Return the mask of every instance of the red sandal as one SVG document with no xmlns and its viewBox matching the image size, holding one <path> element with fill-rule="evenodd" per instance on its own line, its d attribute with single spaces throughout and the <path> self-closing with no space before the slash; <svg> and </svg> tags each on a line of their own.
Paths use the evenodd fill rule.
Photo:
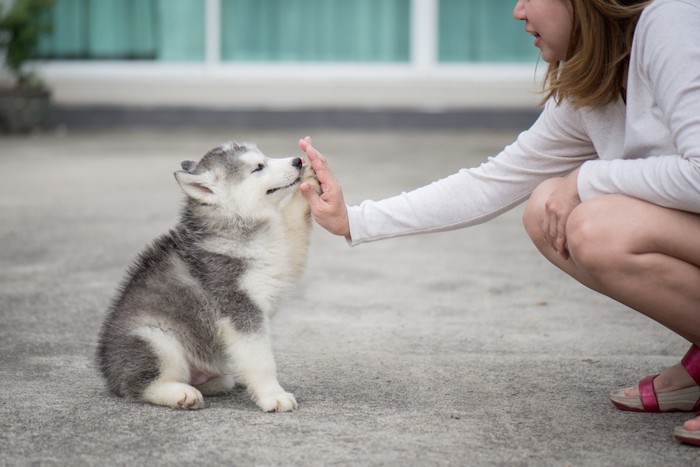
<svg viewBox="0 0 700 467">
<path fill-rule="evenodd" d="M 658 374 L 646 376 L 638 384 L 640 394 L 636 396 L 626 396 L 623 389 L 616 391 L 610 395 L 612 403 L 620 410 L 640 412 L 690 412 L 700 410 L 700 348 L 693 344 L 681 361 L 682 366 L 698 385 L 674 391 L 657 394 L 652 383 Z M 698 436 L 696 443 L 700 443 L 700 432 L 696 432 Z"/>
</svg>

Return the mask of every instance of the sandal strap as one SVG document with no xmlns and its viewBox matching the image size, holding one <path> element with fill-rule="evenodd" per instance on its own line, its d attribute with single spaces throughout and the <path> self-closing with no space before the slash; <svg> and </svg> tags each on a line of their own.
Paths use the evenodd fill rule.
<svg viewBox="0 0 700 467">
<path fill-rule="evenodd" d="M 700 349 L 697 345 L 693 344 L 685 355 L 681 361 L 682 365 L 694 381 L 700 386 Z"/>
<path fill-rule="evenodd" d="M 657 397 L 653 384 L 653 382 L 659 374 L 650 375 L 639 381 L 638 385 L 641 401 L 645 411 L 648 412 L 660 412 L 660 409 Z"/>
</svg>

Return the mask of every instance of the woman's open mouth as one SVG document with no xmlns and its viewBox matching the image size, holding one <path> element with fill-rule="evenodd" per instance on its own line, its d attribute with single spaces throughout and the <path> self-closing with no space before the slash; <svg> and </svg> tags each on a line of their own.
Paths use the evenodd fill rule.
<svg viewBox="0 0 700 467">
<path fill-rule="evenodd" d="M 541 37 L 538 33 L 529 31 L 526 31 L 530 34 L 535 38 L 534 45 L 535 47 L 539 47 L 539 46 L 541 42 Z"/>
</svg>

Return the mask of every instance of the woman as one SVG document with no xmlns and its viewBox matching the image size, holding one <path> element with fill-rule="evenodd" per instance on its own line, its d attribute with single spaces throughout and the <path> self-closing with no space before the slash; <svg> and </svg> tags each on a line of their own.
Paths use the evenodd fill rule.
<svg viewBox="0 0 700 467">
<path fill-rule="evenodd" d="M 307 138 L 299 142 L 317 173 L 324 193 L 319 197 L 309 186 L 301 185 L 316 221 L 334 234 L 345 236 L 352 245 L 384 238 L 467 227 L 490 219 L 529 198 L 524 213 L 524 227 L 541 253 L 556 266 L 586 286 L 619 301 L 661 323 L 693 344 L 682 361 L 659 374 L 643 378 L 637 386 L 610 394 L 614 404 L 625 411 L 700 411 L 700 162 L 700 3 L 695 0 L 518 0 L 514 10 L 515 19 L 522 20 L 549 67 L 545 82 L 546 104 L 537 122 L 502 152 L 477 168 L 467 169 L 415 191 L 377 202 L 365 201 L 360 206 L 346 207 L 340 186 L 323 158 Z M 674 432 L 679 440 L 700 446 L 700 413 Z"/>
</svg>

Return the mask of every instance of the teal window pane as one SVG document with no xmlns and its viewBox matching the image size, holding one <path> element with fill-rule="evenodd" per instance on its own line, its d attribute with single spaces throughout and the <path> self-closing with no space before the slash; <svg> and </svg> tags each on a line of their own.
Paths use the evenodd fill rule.
<svg viewBox="0 0 700 467">
<path fill-rule="evenodd" d="M 407 62 L 410 56 L 409 43 L 410 0 L 221 0 L 221 41 L 222 61 L 298 61 L 345 62 L 349 61 L 370 62 Z"/>
<path fill-rule="evenodd" d="M 166 61 L 203 61 L 205 54 L 205 0 L 158 0 L 159 38 L 158 59 Z"/>
<path fill-rule="evenodd" d="M 83 59 L 153 59 L 156 55 L 155 20 L 155 4 L 153 0 L 56 0 L 52 12 L 53 31 L 39 39 L 38 54 L 42 58 Z"/>
<path fill-rule="evenodd" d="M 155 55 L 153 31 L 152 25 L 153 19 L 151 2 L 140 0 L 91 0 L 88 6 L 88 53 L 91 58 L 151 58 Z"/>
<path fill-rule="evenodd" d="M 81 58 L 88 56 L 88 0 L 59 0 L 55 5 L 51 13 L 51 18 L 53 25 L 52 33 L 43 35 L 40 39 L 37 49 L 38 55 L 42 57 Z"/>
<path fill-rule="evenodd" d="M 38 56 L 43 58 L 80 59 L 147 59 L 170 60 L 204 60 L 204 2 L 200 0 L 56 0 L 52 13 L 53 31 L 41 38 L 38 49 Z"/>
<path fill-rule="evenodd" d="M 533 45 L 533 38 L 524 31 L 524 23 L 513 18 L 512 12 L 516 2 L 512 0 L 439 0 L 439 47 L 438 56 L 440 62 L 535 62 L 539 52 Z"/>
</svg>

